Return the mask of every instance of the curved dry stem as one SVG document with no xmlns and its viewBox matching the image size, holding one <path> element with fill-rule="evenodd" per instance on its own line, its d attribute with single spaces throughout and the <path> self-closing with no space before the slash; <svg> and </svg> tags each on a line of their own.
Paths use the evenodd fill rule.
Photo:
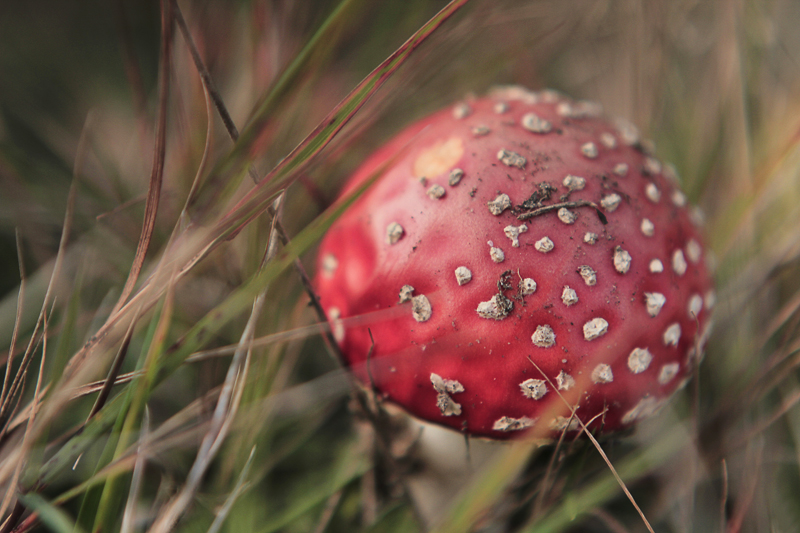
<svg viewBox="0 0 800 533">
<path fill-rule="evenodd" d="M 160 201 L 166 150 L 166 128 L 172 49 L 173 11 L 170 3 L 162 3 L 161 52 L 159 62 L 159 100 L 154 155 L 145 209 L 145 213 L 140 236 L 132 265 L 127 279 L 117 303 L 111 311 L 111 315 L 115 315 L 123 306 L 133 290 L 144 263 L 145 258 L 155 227 L 156 218 Z"/>
<path fill-rule="evenodd" d="M 620 487 L 636 510 L 649 532 L 654 533 L 654 532 L 649 522 L 625 484 L 617 472 L 615 468 L 599 443 L 588 429 L 587 426 L 605 412 L 602 412 L 592 418 L 586 425 L 579 417 L 575 417 L 580 424 L 583 431 L 591 441 L 594 446 L 605 462 Z M 563 396 L 559 390 L 546 374 L 532 361 L 531 362 L 561 399 L 567 407 L 571 407 L 569 403 Z M 576 413 L 572 410 L 572 417 Z"/>
</svg>

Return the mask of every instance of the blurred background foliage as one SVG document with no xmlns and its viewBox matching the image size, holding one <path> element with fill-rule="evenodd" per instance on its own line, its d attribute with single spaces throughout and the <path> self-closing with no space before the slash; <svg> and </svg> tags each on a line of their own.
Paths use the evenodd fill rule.
<svg viewBox="0 0 800 533">
<path fill-rule="evenodd" d="M 703 208 L 717 268 L 716 328 L 695 383 L 675 399 L 670 410 L 630 434 L 601 443 L 657 531 L 795 531 L 800 523 L 800 423 L 798 373 L 800 206 L 800 3 L 793 0 L 605 0 L 470 1 L 432 32 L 372 98 L 350 97 L 361 109 L 318 155 L 298 155 L 299 169 L 254 185 L 285 158 L 364 78 L 430 20 L 446 3 L 426 0 L 178 1 L 201 58 L 242 138 L 234 145 L 218 113 L 208 101 L 185 37 L 176 25 L 172 33 L 166 105 L 163 186 L 142 275 L 136 286 L 144 305 L 116 309 L 140 239 L 159 129 L 162 6 L 153 1 L 31 1 L 0 4 L 0 355 L 14 355 L 4 393 L 1 480 L 5 525 L 56 531 L 166 530 L 215 531 L 645 531 L 645 526 L 593 446 L 582 441 L 540 448 L 472 441 L 416 423 L 391 410 L 372 422 L 325 344 L 292 260 L 296 252 L 311 270 L 314 244 L 333 215 L 327 211 L 347 175 L 365 156 L 409 122 L 465 96 L 505 82 L 556 90 L 602 103 L 608 115 L 627 117 L 655 142 L 657 156 L 675 164 L 689 197 Z M 260 269 L 274 219 L 264 211 L 284 186 L 279 218 L 295 248 L 280 248 L 281 269 Z M 265 340 L 248 355 L 230 358 L 244 334 Z M 99 390 L 84 385 L 118 379 L 107 402 L 96 403 Z M 247 226 L 234 236 L 222 229 L 229 214 Z M 220 418 L 213 414 L 226 384 L 233 393 Z M 196 256 L 201 259 L 177 279 L 169 261 L 183 265 Z M 43 402 L 37 418 L 26 425 L 34 395 Z M 202 447 L 215 430 L 221 436 L 214 454 Z M 117 373 L 111 370 L 120 346 L 128 346 Z M 19 392 L 5 396 L 15 374 L 20 376 Z M 260 312 L 250 306 L 266 290 Z"/>
</svg>

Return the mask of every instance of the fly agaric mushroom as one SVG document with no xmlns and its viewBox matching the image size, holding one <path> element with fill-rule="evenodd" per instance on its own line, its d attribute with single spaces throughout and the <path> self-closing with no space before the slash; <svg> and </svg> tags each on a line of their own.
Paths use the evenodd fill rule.
<svg viewBox="0 0 800 533">
<path fill-rule="evenodd" d="M 542 438 L 580 429 L 577 417 L 597 433 L 621 430 L 652 414 L 685 382 L 699 359 L 714 298 L 700 235 L 672 170 L 650 155 L 632 125 L 602 119 L 597 105 L 572 101 L 551 91 L 535 93 L 518 87 L 505 87 L 437 113 L 412 125 L 364 163 L 349 182 L 345 195 L 395 156 L 377 183 L 335 223 L 321 244 L 316 286 L 348 365 L 362 381 L 418 417 L 477 436 L 504 439 L 528 433 Z"/>
</svg>

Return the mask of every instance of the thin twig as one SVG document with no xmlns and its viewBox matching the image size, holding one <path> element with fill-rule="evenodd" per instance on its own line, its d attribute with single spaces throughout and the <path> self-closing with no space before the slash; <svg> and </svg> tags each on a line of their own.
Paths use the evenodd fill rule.
<svg viewBox="0 0 800 533">
<path fill-rule="evenodd" d="M 232 141 L 236 142 L 239 137 L 239 132 L 214 84 L 212 79 L 197 49 L 192 36 L 176 0 L 170 0 L 174 6 L 176 19 L 179 28 L 190 51 L 196 68 L 201 78 L 206 91 L 210 96 Z M 326 316 L 317 297 L 310 280 L 300 260 L 296 259 L 294 263 L 294 267 L 305 289 L 318 316 L 322 320 L 326 320 Z M 289 238 L 281 223 L 278 219 L 275 226 L 283 245 L 286 246 L 289 242 Z M 342 361 L 341 352 L 332 334 L 328 332 L 326 336 L 340 361 Z M 276 220 L 276 212 L 272 204 L 268 209 L 269 216 Z M 251 166 L 250 173 L 255 182 L 260 181 Z"/>
<path fill-rule="evenodd" d="M 539 516 L 542 510 L 546 494 L 549 489 L 549 479 L 553 472 L 557 456 L 560 452 L 561 447 L 565 438 L 567 430 L 571 422 L 571 418 L 575 415 L 575 409 L 572 409 L 572 414 L 564 429 L 559 436 L 557 443 L 553 450 L 550 460 L 548 462 L 548 466 L 539 488 L 539 492 L 534 507 L 533 516 L 535 517 Z"/>
<path fill-rule="evenodd" d="M 331 327 L 329 320 L 325 319 L 319 322 L 259 337 L 253 340 L 252 347 L 257 348 L 299 339 L 304 339 L 314 335 L 318 335 L 321 331 L 329 331 Z M 395 318 L 404 312 L 402 309 L 393 308 L 375 311 L 352 317 L 337 319 L 337 323 L 341 323 L 346 328 L 358 326 L 366 326 L 370 324 Z M 197 362 L 216 357 L 229 356 L 235 352 L 237 345 L 233 344 L 195 352 L 186 358 L 186 362 Z"/>
<path fill-rule="evenodd" d="M 593 207 L 603 225 L 607 224 L 607 219 L 600 209 L 598 205 L 593 202 L 584 200 L 577 200 L 579 201 L 564 202 L 540 207 L 530 211 L 517 215 L 517 220 L 526 220 L 563 208 Z"/>
<path fill-rule="evenodd" d="M 95 220 L 99 222 L 120 212 L 139 203 L 146 201 L 147 197 L 146 193 L 142 195 L 132 198 L 121 203 L 116 206 L 112 209 L 108 211 L 102 213 L 96 216 Z"/>
<path fill-rule="evenodd" d="M 583 431 L 591 441 L 603 459 L 606 463 L 615 479 L 640 516 L 640 517 L 650 533 L 654 532 L 649 522 L 625 484 L 619 475 L 608 457 L 598 442 L 581 419 L 577 416 L 575 419 L 579 422 Z M 572 408 L 568 402 L 546 374 L 529 357 L 529 360 L 568 407 Z M 591 423 L 603 412 L 594 417 L 588 422 Z"/>
<path fill-rule="evenodd" d="M 202 84 L 206 92 L 211 99 L 231 139 L 235 142 L 239 140 L 239 132 L 222 99 L 222 98 L 214 84 L 213 80 L 198 51 L 193 38 L 180 8 L 176 0 L 171 0 L 174 8 L 179 28 L 190 51 L 193 61 L 202 81 Z M 254 183 L 258 184 L 259 180 L 258 175 L 252 165 L 247 171 Z M 187 198 L 187 206 L 191 204 L 192 197 Z"/>
</svg>

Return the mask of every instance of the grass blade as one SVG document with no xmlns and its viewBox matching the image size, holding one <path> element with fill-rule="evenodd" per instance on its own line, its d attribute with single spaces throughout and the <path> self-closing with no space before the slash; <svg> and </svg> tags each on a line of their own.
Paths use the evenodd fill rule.
<svg viewBox="0 0 800 533">
<path fill-rule="evenodd" d="M 353 453 L 346 453 L 329 477 L 329 481 L 316 488 L 310 490 L 296 502 L 258 531 L 258 533 L 272 533 L 285 527 L 297 519 L 306 515 L 317 507 L 323 504 L 334 494 L 342 490 L 353 481 L 365 473 L 371 466 L 365 456 L 357 451 Z M 350 449 L 358 448 L 354 446 Z"/>
<path fill-rule="evenodd" d="M 159 100 L 154 155 L 145 209 L 145 214 L 141 232 L 131 269 L 118 301 L 110 315 L 116 314 L 131 294 L 141 271 L 153 234 L 161 194 L 166 148 L 166 130 L 167 108 L 169 94 L 172 48 L 173 16 L 172 3 L 168 0 L 161 0 L 162 16 L 161 41 L 161 53 L 159 61 Z"/>
<path fill-rule="evenodd" d="M 382 86 L 422 43 L 449 18 L 468 2 L 468 0 L 453 0 L 407 40 L 403 45 L 384 61 L 357 86 L 351 91 L 349 95 L 332 110 L 321 123 L 256 186 L 252 189 L 226 217 L 227 221 L 233 216 L 240 220 L 239 213 L 251 211 L 246 206 L 261 204 L 265 195 L 270 196 L 278 189 L 287 186 L 289 182 L 308 161 L 326 147 L 345 125 Z"/>
<path fill-rule="evenodd" d="M 13 362 L 13 358 L 16 351 L 16 344 L 20 326 L 21 317 L 23 312 L 26 278 L 25 267 L 18 227 L 15 231 L 18 261 L 20 276 L 20 285 L 18 290 L 17 303 L 14 324 L 11 337 L 11 344 L 9 349 L 2 389 L 0 393 L 0 404 L 5 404 L 8 390 L 11 384 L 11 370 Z M 5 430 L 4 423 L 2 428 Z"/>
<path fill-rule="evenodd" d="M 209 528 L 207 533 L 219 533 L 236 500 L 246 488 L 246 481 L 252 465 L 256 449 L 254 445 L 235 485 L 233 490 L 226 500 L 224 504 L 215 517 L 214 521 Z"/>
<path fill-rule="evenodd" d="M 144 374 L 134 385 L 131 391 L 131 401 L 116 444 L 115 459 L 123 455 L 131 443 L 137 427 L 139 427 L 146 404 L 153 388 L 157 382 L 156 378 L 161 366 L 166 339 L 173 316 L 174 296 L 174 285 L 170 284 L 161 313 L 158 317 L 152 340 L 149 345 L 143 366 Z M 116 519 L 117 505 L 121 500 L 121 479 L 117 477 L 110 477 L 106 482 L 95 517 L 93 531 L 103 531 L 110 530 L 112 523 Z"/>
<path fill-rule="evenodd" d="M 24 505 L 36 513 L 44 524 L 51 530 L 56 533 L 82 533 L 83 531 L 63 510 L 53 505 L 42 497 L 37 494 L 32 493 L 20 496 L 20 499 Z"/>
<path fill-rule="evenodd" d="M 145 408 L 142 424 L 142 430 L 140 435 L 130 488 L 123 515 L 120 533 L 129 533 L 133 532 L 137 500 L 139 499 L 145 461 L 146 457 L 143 444 L 148 438 L 150 429 L 150 418 L 149 409 Z"/>
<path fill-rule="evenodd" d="M 527 533 L 555 533 L 563 530 L 573 523 L 577 517 L 590 511 L 615 497 L 621 490 L 621 486 L 616 477 L 608 472 L 600 478 L 566 495 L 564 501 L 552 507 L 545 516 L 527 529 Z M 681 431 L 671 431 L 664 435 L 660 435 L 652 441 L 650 446 L 618 462 L 617 471 L 618 477 L 628 483 L 652 471 L 655 466 L 665 464 L 684 447 L 691 443 L 686 434 Z"/>
</svg>

